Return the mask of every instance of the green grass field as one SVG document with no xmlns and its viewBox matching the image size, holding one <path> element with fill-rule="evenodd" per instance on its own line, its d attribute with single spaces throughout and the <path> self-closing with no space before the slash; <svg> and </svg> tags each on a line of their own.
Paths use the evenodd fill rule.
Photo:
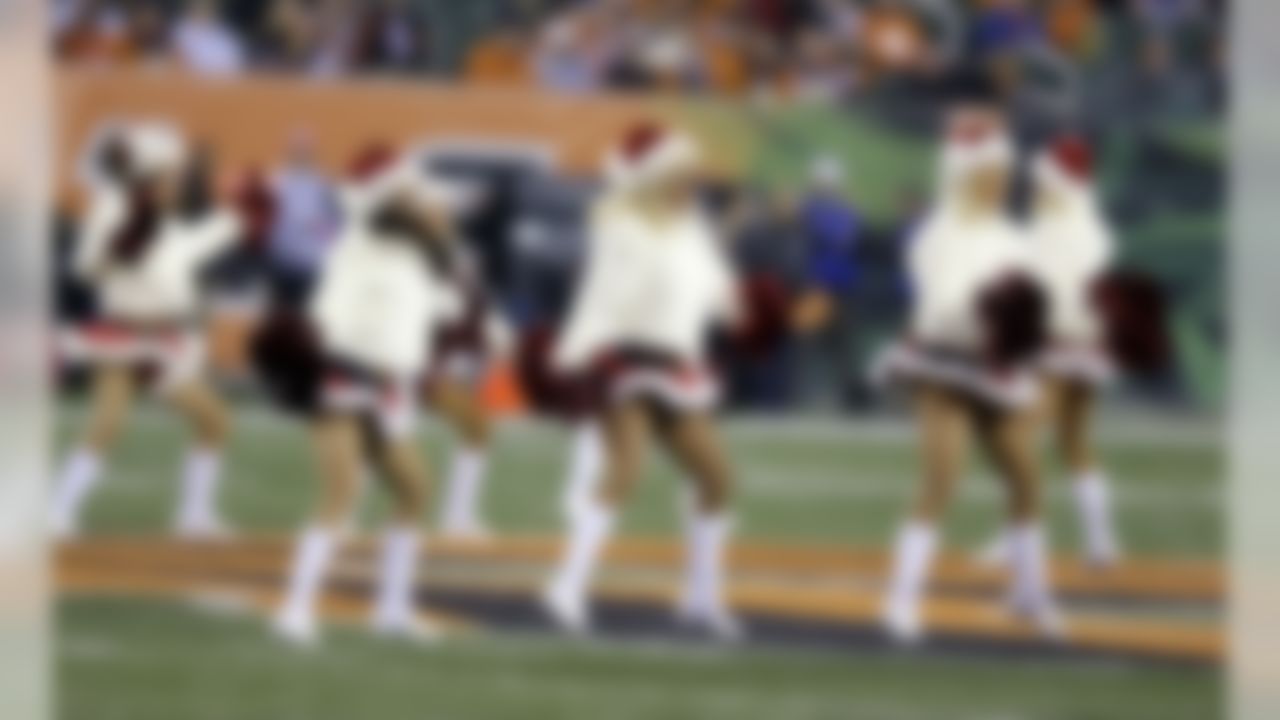
<svg viewBox="0 0 1280 720">
<path fill-rule="evenodd" d="M 59 654 L 61 717 L 79 720 L 445 718 L 968 718 L 1183 718 L 1198 720 L 1220 716 L 1221 673 L 1212 669 L 1096 662 L 1006 660 L 907 653 L 700 648 L 655 641 L 606 645 L 570 642 L 542 634 L 470 635 L 427 650 L 378 641 L 354 630 L 337 630 L 320 653 L 301 653 L 274 642 L 256 619 L 215 613 L 171 601 L 74 596 L 61 601 Z M 909 435 L 898 428 L 857 424 L 734 422 L 727 433 L 740 475 L 740 537 L 831 545 L 884 545 L 912 488 L 914 462 Z M 1136 555 L 1217 559 L 1222 545 L 1222 466 L 1217 444 L 1208 430 L 1126 421 L 1103 433 L 1106 461 L 1116 480 L 1116 502 L 1128 549 Z M 302 430 L 254 410 L 241 416 L 230 456 L 223 506 L 240 529 L 284 533 L 303 521 L 313 489 Z M 167 528 L 182 442 L 181 428 L 161 411 L 140 412 L 113 461 L 111 478 L 93 501 L 86 524 L 94 532 L 159 534 Z M 502 531 L 547 534 L 556 531 L 565 434 L 556 428 L 520 424 L 500 432 L 488 502 L 490 520 Z M 947 537 L 953 545 L 974 545 L 997 525 L 1000 499 L 992 481 L 977 466 L 953 507 Z M 627 511 L 621 532 L 660 536 L 675 528 L 674 475 L 664 463 L 655 461 L 651 476 Z M 1054 542 L 1065 551 L 1074 545 L 1073 523 L 1063 482 L 1054 482 L 1049 494 Z M 423 440 L 437 467 L 447 455 L 447 435 L 433 425 Z M 61 431 L 63 448 L 80 412 L 70 407 Z"/>
</svg>

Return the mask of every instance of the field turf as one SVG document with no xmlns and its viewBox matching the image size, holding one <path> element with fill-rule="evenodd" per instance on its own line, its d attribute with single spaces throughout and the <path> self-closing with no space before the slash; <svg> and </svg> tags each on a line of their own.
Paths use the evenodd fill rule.
<svg viewBox="0 0 1280 720">
<path fill-rule="evenodd" d="M 371 638 L 357 629 L 336 629 L 319 653 L 304 653 L 282 646 L 265 633 L 259 619 L 165 600 L 76 594 L 59 601 L 59 694 L 62 718 L 92 720 L 248 719 L 283 720 L 554 718 L 975 718 L 1185 718 L 1218 718 L 1222 677 L 1216 668 L 1114 662 L 959 656 L 869 648 L 829 651 L 749 647 L 727 650 L 657 640 L 607 644 L 575 642 L 538 632 L 469 634 L 432 649 L 415 649 Z M 749 540 L 833 547 L 885 545 L 911 492 L 914 464 L 909 434 L 891 424 L 751 420 L 732 423 L 727 435 L 741 478 L 738 534 Z M 1144 557 L 1217 559 L 1222 548 L 1222 470 L 1219 449 L 1208 427 L 1116 421 L 1103 432 L 1106 461 L 1116 480 L 1116 501 L 1127 549 Z M 228 463 L 224 502 L 228 516 L 245 532 L 281 535 L 301 523 L 314 489 L 301 430 L 262 412 L 241 414 Z M 160 536 L 167 527 L 182 446 L 181 428 L 166 414 L 149 408 L 138 414 L 114 459 L 111 477 L 90 506 L 87 524 L 91 532 Z M 500 432 L 487 504 L 490 520 L 502 532 L 547 535 L 557 532 L 565 434 L 555 427 L 519 424 Z M 625 514 L 621 533 L 656 537 L 674 532 L 676 475 L 658 460 Z M 951 512 L 946 541 L 955 546 L 973 546 L 999 521 L 999 493 L 977 465 Z M 1053 482 L 1049 493 L 1053 539 L 1063 553 L 1074 546 L 1073 520 L 1064 483 Z M 448 435 L 432 425 L 423 441 L 438 468 L 447 457 Z M 80 412 L 68 406 L 60 432 L 64 448 Z M 367 514 L 381 511 L 375 497 Z"/>
</svg>

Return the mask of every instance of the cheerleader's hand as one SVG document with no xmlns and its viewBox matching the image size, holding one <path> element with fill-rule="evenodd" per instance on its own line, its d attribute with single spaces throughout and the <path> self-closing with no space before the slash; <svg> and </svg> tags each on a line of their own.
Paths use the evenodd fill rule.
<svg viewBox="0 0 1280 720">
<path fill-rule="evenodd" d="M 514 331 L 510 323 L 499 313 L 495 311 L 490 311 L 487 316 L 485 324 L 485 341 L 488 352 L 494 359 L 502 361 L 510 360 L 514 355 L 516 348 L 516 340 Z"/>
<path fill-rule="evenodd" d="M 805 335 L 817 332 L 825 328 L 832 322 L 835 312 L 834 303 L 829 293 L 819 290 L 811 289 L 803 293 L 795 302 L 792 309 L 791 323 L 795 332 Z"/>
</svg>

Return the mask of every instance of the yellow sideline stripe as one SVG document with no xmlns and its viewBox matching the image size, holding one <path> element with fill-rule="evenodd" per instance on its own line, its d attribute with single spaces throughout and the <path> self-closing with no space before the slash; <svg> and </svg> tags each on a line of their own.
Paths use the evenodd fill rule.
<svg viewBox="0 0 1280 720">
<path fill-rule="evenodd" d="M 255 586 L 239 581 L 231 581 L 215 578 L 194 578 L 171 573 L 159 574 L 140 568 L 130 570 L 59 567 L 57 574 L 58 592 L 76 595 L 109 595 L 131 597 L 143 596 L 170 599 L 190 599 L 206 595 L 211 597 L 230 596 L 246 602 L 250 609 L 266 616 L 280 604 L 283 595 L 276 588 Z M 342 624 L 361 624 L 367 620 L 371 604 L 367 598 L 356 599 L 345 595 L 326 593 L 319 599 L 318 610 L 327 621 Z M 450 631 L 463 631 L 473 628 L 474 624 L 458 615 L 431 610 L 419 613 L 420 617 Z"/>
<path fill-rule="evenodd" d="M 189 594 L 244 586 L 245 578 L 219 577 L 219 573 L 255 573 L 277 579 L 283 572 L 287 549 L 282 542 L 203 544 L 130 540 L 101 544 L 96 542 L 63 548 L 59 560 L 58 585 L 65 590 Z M 1224 653 L 1224 639 L 1218 626 L 1098 615 L 1076 618 L 1070 625 L 1070 643 L 1083 648 L 1134 653 L 1170 659 L 1220 661 Z M 732 582 L 728 599 L 737 610 L 802 620 L 866 625 L 877 622 L 879 594 L 870 588 L 797 587 L 794 581 L 770 582 L 755 579 Z M 962 636 L 1031 640 L 1032 630 L 1002 613 L 996 605 L 978 598 L 931 597 L 925 605 L 925 617 L 935 630 Z M 430 588 L 496 593 L 527 597 L 537 592 L 536 581 L 512 578 L 498 567 L 485 575 L 457 578 L 444 571 L 429 577 Z M 670 603 L 675 594 L 671 579 L 625 580 L 605 578 L 596 594 L 611 600 L 658 604 Z M 337 577 L 368 579 L 369 565 L 347 555 L 336 570 Z M 333 597 L 339 612 L 347 605 L 363 607 L 362 603 Z"/>
<path fill-rule="evenodd" d="M 1114 568 L 1103 570 L 1087 568 L 1074 558 L 1055 558 L 1051 571 L 1055 588 L 1061 592 L 1088 595 L 1114 595 L 1175 600 L 1219 601 L 1224 597 L 1225 578 L 1219 564 L 1203 560 L 1127 559 Z M 842 579 L 878 582 L 887 573 L 888 553 L 883 549 L 742 542 L 731 550 L 730 567 L 733 572 L 823 576 L 825 580 Z M 519 535 L 482 542 L 462 542 L 434 538 L 429 545 L 432 557 L 513 562 L 549 563 L 559 554 L 560 539 Z M 992 590 L 1003 586 L 1005 574 L 1000 568 L 983 568 L 962 552 L 941 553 L 934 570 L 934 585 L 940 589 Z M 683 558 L 679 542 L 648 538 L 619 538 L 611 542 L 606 554 L 608 563 L 664 569 L 678 567 Z M 199 547 L 218 546 L 152 538 L 118 536 L 97 538 L 79 543 L 109 548 Z M 283 536 L 246 536 L 231 543 L 239 551 L 278 554 L 286 552 L 291 539 Z M 364 537 L 350 543 L 354 551 L 368 551 L 372 541 Z"/>
</svg>

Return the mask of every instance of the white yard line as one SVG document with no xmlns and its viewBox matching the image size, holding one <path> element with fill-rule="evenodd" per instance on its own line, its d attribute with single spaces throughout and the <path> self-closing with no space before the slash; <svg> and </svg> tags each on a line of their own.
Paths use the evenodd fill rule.
<svg viewBox="0 0 1280 720">
<path fill-rule="evenodd" d="M 780 501 L 820 498 L 838 499 L 895 500 L 913 493 L 913 477 L 862 473 L 856 466 L 840 470 L 816 471 L 756 457 L 751 464 L 742 463 L 742 487 L 748 495 Z M 880 442 L 891 444 L 910 442 L 912 433 L 907 425 L 890 421 L 846 421 L 808 418 L 804 419 L 734 419 L 727 424 L 731 439 L 745 443 L 760 439 L 784 439 L 799 445 L 808 442 L 828 446 L 846 438 L 857 443 Z M 1223 506 L 1224 494 L 1219 478 L 1165 485 L 1149 483 L 1129 484 L 1122 477 L 1114 478 L 1114 503 L 1131 513 L 1207 510 L 1216 511 Z M 1216 433 L 1210 424 L 1178 420 L 1148 427 L 1145 421 L 1109 437 L 1114 444 L 1154 442 L 1215 446 Z M 109 480 L 112 491 L 132 495 L 170 491 L 178 479 L 178 458 L 175 454 L 173 472 L 150 468 L 131 468 L 125 461 L 118 464 Z M 236 413 L 236 433 L 242 437 L 295 433 L 298 443 L 304 440 L 294 422 L 262 407 L 248 407 Z M 501 430 L 514 443 L 563 443 L 565 433 L 553 424 L 513 420 Z M 958 502 L 990 504 L 1001 496 L 993 478 L 976 476 L 965 479 L 956 490 Z M 173 430 L 173 416 L 162 408 L 150 404 L 139 409 L 134 420 L 149 430 Z M 1047 488 L 1048 497 L 1055 503 L 1070 503 L 1070 487 L 1062 478 L 1050 477 Z M 251 482 L 238 483 L 237 493 L 275 494 L 272 482 L 256 477 Z M 74 422 L 84 414 L 81 405 L 67 405 L 63 410 L 66 419 Z"/>
<path fill-rule="evenodd" d="M 757 468 L 745 468 L 742 474 L 742 486 L 747 495 L 777 499 L 809 500 L 816 497 L 836 499 L 896 499 L 910 497 L 915 490 L 913 478 L 870 475 L 851 470 L 844 476 L 795 470 L 773 473 L 764 472 Z M 1221 488 L 1216 486 L 1181 486 L 1176 489 L 1126 485 L 1121 481 L 1113 484 L 1113 502 L 1131 512 L 1178 510 L 1217 509 L 1224 503 Z M 975 476 L 963 479 L 956 489 L 955 499 L 961 502 L 988 504 L 1004 496 L 995 478 Z M 1047 489 L 1047 497 L 1054 502 L 1068 503 L 1073 501 L 1068 482 L 1053 479 Z"/>
<path fill-rule="evenodd" d="M 734 416 L 724 419 L 724 426 L 731 437 L 747 441 L 763 438 L 829 443 L 844 440 L 898 444 L 914 441 L 914 431 L 909 420 L 901 417 Z M 1104 415 L 1096 434 L 1103 445 L 1173 445 L 1213 448 L 1222 446 L 1224 431 L 1221 421 L 1211 417 L 1168 416 L 1152 413 L 1125 413 L 1112 416 Z M 292 420 L 263 406 L 255 404 L 235 406 L 233 421 L 237 427 L 253 430 L 265 428 L 285 430 L 296 426 Z M 502 423 L 502 432 L 518 436 L 563 436 L 563 430 L 553 422 L 519 418 Z M 172 425 L 174 415 L 159 404 L 145 404 L 137 409 L 133 418 L 149 424 L 160 423 Z M 84 405 L 77 401 L 62 404 L 58 414 L 62 420 L 80 420 L 84 415 Z M 424 415 L 424 426 L 434 430 L 439 422 L 428 413 Z"/>
<path fill-rule="evenodd" d="M 914 491 L 914 480 L 910 478 L 867 475 L 853 471 L 843 477 L 822 473 L 794 471 L 772 473 L 746 467 L 741 475 L 740 486 L 746 498 L 759 498 L 774 502 L 811 502 L 816 499 L 832 500 L 899 501 L 910 497 Z M 1113 485 L 1113 503 L 1130 515 L 1163 514 L 1171 512 L 1219 511 L 1225 501 L 1220 487 L 1211 486 L 1179 487 L 1175 489 L 1140 486 L 1126 486 L 1122 481 Z M 117 496 L 143 497 L 176 492 L 176 466 L 173 474 L 145 468 L 132 468 L 124 464 L 114 469 L 103 488 Z M 965 505 L 991 505 L 1004 497 L 994 478 L 974 476 L 965 479 L 957 486 L 953 501 Z M 235 492 L 241 496 L 248 494 L 267 499 L 279 498 L 278 489 L 266 478 L 228 477 L 228 483 L 236 483 Z M 1054 479 L 1046 490 L 1046 497 L 1051 504 L 1066 506 L 1073 502 L 1068 483 Z"/>
<path fill-rule="evenodd" d="M 881 442 L 898 443 L 914 441 L 914 429 L 909 419 L 890 417 L 850 418 L 801 416 L 784 418 L 762 417 L 738 417 L 727 420 L 726 425 L 735 436 L 747 439 L 758 437 L 812 440 L 825 442 L 852 439 L 862 442 Z M 1224 431 L 1221 422 L 1212 418 L 1170 418 L 1160 415 L 1127 415 L 1103 416 L 1095 434 L 1103 445 L 1178 445 L 1213 448 L 1222 445 Z"/>
</svg>

